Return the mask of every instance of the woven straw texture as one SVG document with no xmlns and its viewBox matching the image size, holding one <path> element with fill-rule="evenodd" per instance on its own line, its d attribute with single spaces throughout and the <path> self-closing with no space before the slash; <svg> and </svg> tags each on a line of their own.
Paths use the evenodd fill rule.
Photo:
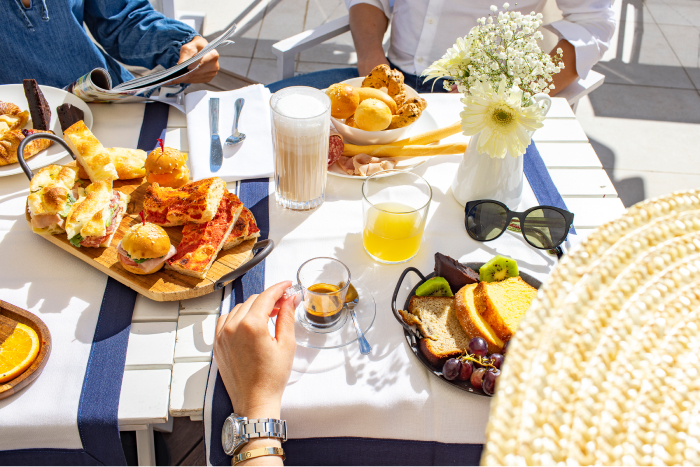
<svg viewBox="0 0 700 467">
<path fill-rule="evenodd" d="M 700 465 L 700 189 L 649 200 L 633 206 L 619 219 L 600 227 L 560 262 L 541 289 L 511 342 L 491 410 L 482 462 L 488 465 L 593 465 Z"/>
</svg>

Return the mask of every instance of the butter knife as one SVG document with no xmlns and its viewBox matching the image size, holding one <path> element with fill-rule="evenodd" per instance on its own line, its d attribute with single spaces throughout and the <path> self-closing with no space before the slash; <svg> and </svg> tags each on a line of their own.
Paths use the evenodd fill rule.
<svg viewBox="0 0 700 467">
<path fill-rule="evenodd" d="M 210 171 L 215 172 L 219 171 L 222 165 L 223 159 L 223 150 L 221 141 L 218 134 L 219 114 L 219 98 L 209 98 L 209 119 L 211 136 L 210 151 Z"/>
</svg>

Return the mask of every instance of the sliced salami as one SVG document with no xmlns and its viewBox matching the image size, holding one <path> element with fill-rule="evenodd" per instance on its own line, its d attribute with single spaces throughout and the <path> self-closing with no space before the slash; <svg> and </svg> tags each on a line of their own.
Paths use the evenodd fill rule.
<svg viewBox="0 0 700 467">
<path fill-rule="evenodd" d="M 337 134 L 331 134 L 330 137 L 329 144 L 328 167 L 332 166 L 342 155 L 344 149 L 344 145 L 343 140 L 341 136 Z"/>
</svg>

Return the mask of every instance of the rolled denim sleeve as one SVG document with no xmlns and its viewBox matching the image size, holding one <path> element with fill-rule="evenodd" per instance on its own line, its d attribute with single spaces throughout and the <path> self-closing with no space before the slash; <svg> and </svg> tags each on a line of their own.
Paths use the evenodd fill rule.
<svg viewBox="0 0 700 467">
<path fill-rule="evenodd" d="M 585 78 L 590 70 L 603 56 L 608 49 L 616 26 L 611 0 L 557 0 L 557 4 L 563 13 L 563 20 L 557 21 L 546 26 L 561 38 L 565 39 L 574 46 L 576 54 L 576 66 L 578 77 Z"/>
<path fill-rule="evenodd" d="M 198 34 L 190 27 L 179 21 L 165 17 L 162 13 L 156 12 L 147 0 L 85 0 L 84 21 L 95 39 L 110 56 L 126 64 L 140 66 L 151 69 L 160 64 L 167 69 L 178 62 L 181 46 L 193 40 Z"/>
<path fill-rule="evenodd" d="M 391 18 L 391 8 L 389 0 L 345 0 L 346 7 L 349 11 L 352 6 L 363 3 L 371 5 L 383 11 L 385 15 L 388 19 Z"/>
</svg>

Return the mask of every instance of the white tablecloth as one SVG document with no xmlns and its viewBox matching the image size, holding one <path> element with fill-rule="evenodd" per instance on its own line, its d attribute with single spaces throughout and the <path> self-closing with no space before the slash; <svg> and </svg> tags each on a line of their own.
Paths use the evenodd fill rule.
<svg viewBox="0 0 700 467">
<path fill-rule="evenodd" d="M 332 256 L 347 264 L 354 278 L 370 289 L 377 303 L 377 318 L 367 337 L 373 349 L 369 356 L 362 356 L 356 343 L 339 350 L 314 350 L 298 347 L 295 357 L 294 370 L 282 402 L 282 417 L 287 420 L 292 438 L 335 437 L 345 436 L 435 441 L 449 443 L 484 443 L 490 398 L 473 395 L 452 387 L 428 372 L 411 352 L 406 343 L 402 328 L 391 313 L 391 296 L 401 272 L 411 265 L 428 275 L 433 269 L 435 251 L 463 261 L 486 261 L 498 253 L 515 258 L 522 270 L 543 281 L 556 263 L 556 258 L 530 247 L 519 234 L 507 232 L 496 241 L 482 244 L 471 239 L 464 229 L 464 210 L 454 199 L 449 188 L 461 156 L 437 157 L 415 170 L 433 186 L 433 197 L 419 254 L 407 264 L 385 265 L 374 262 L 365 252 L 362 245 L 361 181 L 328 176 L 327 201 L 318 209 L 309 213 L 291 212 L 276 206 L 273 194 L 270 198 L 270 237 L 278 245 L 266 262 L 265 286 L 294 278 L 298 266 L 311 257 Z M 461 104 L 451 96 L 426 95 L 429 105 L 441 109 L 433 114 L 440 126 L 446 126 L 457 120 Z M 521 208 L 538 204 L 527 182 Z M 415 283 L 416 276 L 410 275 L 397 302 L 402 306 L 409 290 Z M 463 135 L 455 135 L 449 140 L 465 140 Z"/>
<path fill-rule="evenodd" d="M 48 327 L 52 337 L 52 349 L 48 362 L 39 378 L 17 394 L 0 401 L 0 450 L 45 448 L 83 449 L 77 423 L 77 412 L 86 368 L 107 279 L 106 275 L 79 259 L 65 252 L 30 230 L 24 212 L 29 189 L 28 179 L 22 174 L 0 178 L 0 299 L 38 315 Z M 137 147 L 144 105 L 120 105 L 120 118 L 116 120 L 110 112 L 112 106 L 94 103 L 91 107 L 94 117 L 93 132 L 105 146 Z M 58 163 L 65 164 L 72 160 L 68 157 Z"/>
</svg>

